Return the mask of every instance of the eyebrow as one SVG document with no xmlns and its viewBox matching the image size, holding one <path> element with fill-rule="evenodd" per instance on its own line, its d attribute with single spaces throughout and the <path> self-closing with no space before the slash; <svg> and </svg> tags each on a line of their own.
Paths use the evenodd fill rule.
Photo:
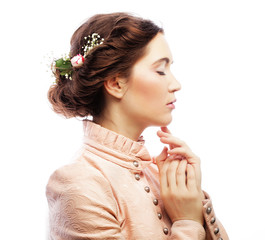
<svg viewBox="0 0 265 240">
<path fill-rule="evenodd" d="M 165 57 L 163 58 L 162 58 L 154 62 L 152 65 L 154 65 L 158 63 L 164 62 L 165 60 L 166 64 L 169 64 L 170 60 L 169 58 Z M 172 60 L 172 62 L 171 65 L 173 62 Z"/>
</svg>

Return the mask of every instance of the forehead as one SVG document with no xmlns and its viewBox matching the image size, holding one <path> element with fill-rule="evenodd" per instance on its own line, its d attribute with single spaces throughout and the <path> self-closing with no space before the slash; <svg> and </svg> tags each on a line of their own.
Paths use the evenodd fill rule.
<svg viewBox="0 0 265 240">
<path fill-rule="evenodd" d="M 167 42 L 163 34 L 162 33 L 158 33 L 150 42 L 147 46 L 146 48 L 146 52 L 145 54 L 140 61 L 143 62 L 150 64 L 165 62 L 167 58 L 168 59 L 171 64 L 173 60 L 172 58 L 172 54 L 169 47 Z"/>
</svg>

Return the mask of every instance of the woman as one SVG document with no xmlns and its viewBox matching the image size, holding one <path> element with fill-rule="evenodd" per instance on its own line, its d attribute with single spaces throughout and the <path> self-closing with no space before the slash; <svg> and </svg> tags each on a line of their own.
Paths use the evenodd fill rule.
<svg viewBox="0 0 265 240">
<path fill-rule="evenodd" d="M 50 239 L 171 239 L 228 239 L 226 232 L 215 216 L 209 196 L 201 190 L 200 162 L 185 143 L 171 135 L 166 126 L 171 122 L 175 99 L 174 93 L 181 88 L 179 82 L 175 79 L 170 70 L 172 55 L 163 34 L 163 30 L 150 21 L 124 13 L 99 14 L 91 18 L 76 30 L 71 40 L 71 58 L 57 59 L 54 64 L 56 83 L 50 89 L 48 95 L 54 111 L 67 117 L 83 117 L 92 116 L 94 120 L 84 120 L 84 148 L 74 163 L 58 169 L 51 177 L 47 186 L 47 196 L 50 212 Z M 161 142 L 169 146 L 164 148 L 159 156 L 151 158 L 140 135 L 148 126 L 161 126 L 161 130 L 157 134 Z"/>
</svg>

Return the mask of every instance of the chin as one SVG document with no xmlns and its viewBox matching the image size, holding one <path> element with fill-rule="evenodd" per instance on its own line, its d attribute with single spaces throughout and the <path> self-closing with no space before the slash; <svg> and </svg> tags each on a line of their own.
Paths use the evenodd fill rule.
<svg viewBox="0 0 265 240">
<path fill-rule="evenodd" d="M 162 119 L 156 119 L 161 121 L 156 121 L 155 125 L 154 123 L 153 126 L 157 126 L 160 127 L 169 125 L 172 121 L 172 116 Z"/>
</svg>

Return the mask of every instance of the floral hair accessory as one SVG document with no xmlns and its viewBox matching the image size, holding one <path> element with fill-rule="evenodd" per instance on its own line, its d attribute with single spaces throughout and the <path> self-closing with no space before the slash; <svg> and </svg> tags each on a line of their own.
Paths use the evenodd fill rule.
<svg viewBox="0 0 265 240">
<path fill-rule="evenodd" d="M 90 36 L 89 34 L 88 36 L 84 38 L 87 42 L 86 43 L 82 48 L 84 52 L 84 58 L 88 55 L 89 51 L 95 47 L 103 43 L 104 42 L 104 38 L 101 38 L 99 34 L 95 33 L 94 33 Z"/>
<path fill-rule="evenodd" d="M 79 67 L 83 65 L 84 61 L 84 57 L 80 54 L 79 54 L 75 56 L 71 59 L 71 63 L 73 67 Z"/>
<path fill-rule="evenodd" d="M 80 68 L 83 64 L 85 60 L 85 58 L 89 53 L 90 50 L 103 43 L 105 38 L 101 38 L 99 34 L 95 33 L 91 34 L 84 38 L 86 42 L 83 47 L 82 45 L 83 54 L 84 55 L 78 54 L 72 58 L 70 58 L 70 55 L 66 55 L 59 59 L 53 61 L 52 65 L 52 69 L 53 73 L 56 73 L 56 70 L 59 70 L 61 76 L 64 76 L 69 79 L 72 80 L 72 76 L 73 68 Z"/>
<path fill-rule="evenodd" d="M 64 76 L 69 79 L 72 80 L 71 76 L 72 74 L 72 66 L 71 61 L 69 55 L 66 55 L 61 58 L 56 60 L 55 59 L 51 66 L 52 70 L 52 71 L 55 75 L 57 69 L 58 70 L 59 70 L 61 76 Z"/>
</svg>

